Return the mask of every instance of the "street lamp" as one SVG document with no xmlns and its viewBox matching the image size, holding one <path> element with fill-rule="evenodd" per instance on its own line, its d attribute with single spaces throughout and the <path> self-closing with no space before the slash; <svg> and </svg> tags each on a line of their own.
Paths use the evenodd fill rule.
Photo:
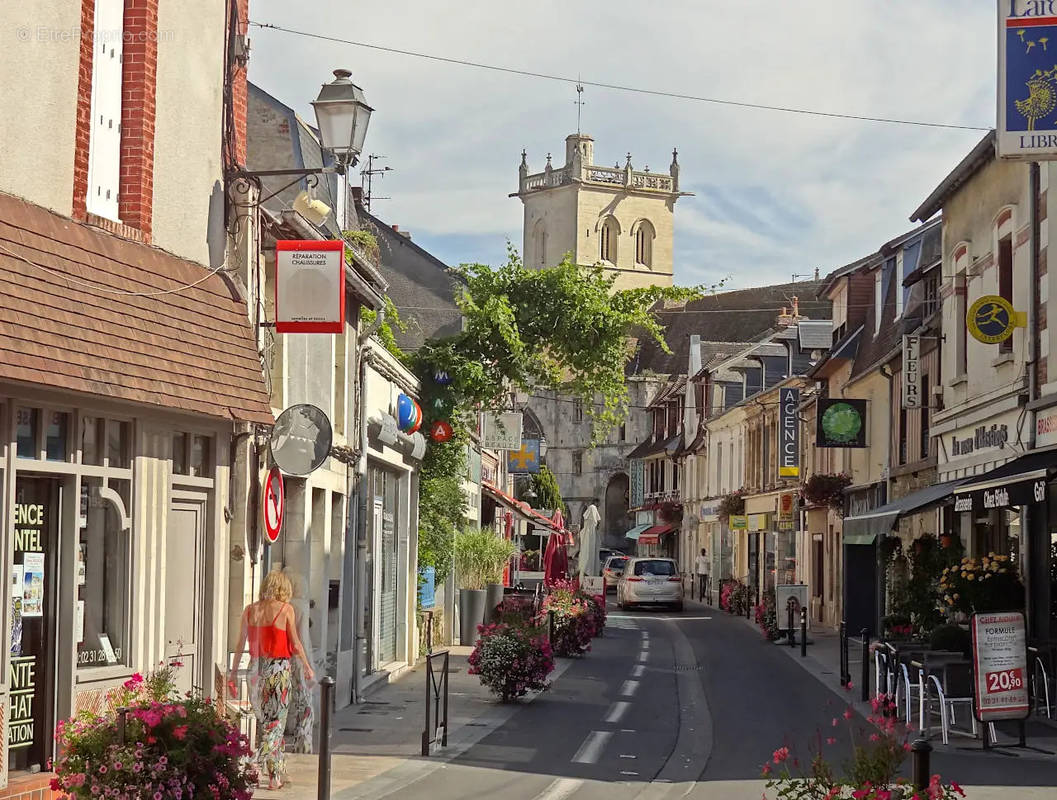
<svg viewBox="0 0 1057 800">
<path fill-rule="evenodd" d="M 351 71 L 337 68 L 334 72 L 335 80 L 323 85 L 317 99 L 312 102 L 323 148 L 331 152 L 338 163 L 343 168 L 355 165 L 363 148 L 372 109 L 366 102 L 363 90 L 351 81 Z"/>
</svg>

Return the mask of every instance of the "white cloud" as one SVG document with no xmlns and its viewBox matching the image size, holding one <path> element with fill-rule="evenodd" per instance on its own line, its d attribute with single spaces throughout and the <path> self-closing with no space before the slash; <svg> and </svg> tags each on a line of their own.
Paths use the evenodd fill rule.
<svg viewBox="0 0 1057 800">
<path fill-rule="evenodd" d="M 421 0 L 310 4 L 252 0 L 251 19 L 348 39 L 595 81 L 731 99 L 866 115 L 989 126 L 994 118 L 994 10 L 988 4 L 950 4 L 945 2 L 796 0 L 756 4 L 678 0 L 649 4 L 627 0 L 534 3 L 474 0 L 443 4 Z M 762 283 L 847 263 L 910 227 L 910 213 L 982 134 L 782 114 L 587 87 L 583 127 L 596 138 L 596 161 L 609 164 L 631 151 L 635 165 L 666 169 L 672 146 L 679 146 L 683 185 L 698 196 L 679 200 L 676 213 L 676 277 L 687 284 L 731 273 Z M 252 28 L 251 79 L 311 118 L 309 103 L 333 67 L 348 66 L 376 109 L 367 144 L 394 168 L 375 189 L 393 199 L 376 204 L 376 213 L 448 248 L 462 242 L 494 241 L 494 261 L 503 259 L 505 237 L 520 243 L 521 204 L 506 196 L 515 188 L 521 147 L 527 148 L 532 168 L 540 168 L 549 150 L 560 164 L 564 138 L 576 125 L 571 85 L 418 59 Z M 436 253 L 453 264 L 464 257 L 453 251 Z"/>
</svg>

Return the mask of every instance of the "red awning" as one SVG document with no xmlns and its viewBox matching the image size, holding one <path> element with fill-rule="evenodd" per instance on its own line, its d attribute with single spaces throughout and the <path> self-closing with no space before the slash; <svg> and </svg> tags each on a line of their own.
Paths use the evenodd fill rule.
<svg viewBox="0 0 1057 800">
<path fill-rule="evenodd" d="M 482 482 L 482 490 L 496 502 L 519 514 L 530 523 L 556 530 L 554 523 L 547 517 L 533 509 L 526 503 L 519 501 L 487 482 Z"/>
<path fill-rule="evenodd" d="M 639 544 L 659 544 L 661 536 L 670 533 L 674 530 L 674 525 L 663 524 L 654 526 L 641 533 L 637 540 Z"/>
</svg>

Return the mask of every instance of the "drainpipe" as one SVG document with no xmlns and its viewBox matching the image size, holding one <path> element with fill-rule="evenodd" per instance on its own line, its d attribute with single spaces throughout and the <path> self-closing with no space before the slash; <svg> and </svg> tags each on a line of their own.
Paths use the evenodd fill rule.
<svg viewBox="0 0 1057 800">
<path fill-rule="evenodd" d="M 367 422 L 365 384 L 366 368 L 370 359 L 366 343 L 379 329 L 384 322 L 384 308 L 378 310 L 375 323 L 358 337 L 356 350 L 358 369 L 356 392 L 356 406 L 359 431 L 356 447 L 358 459 L 355 481 L 355 545 L 352 549 L 353 561 L 351 570 L 353 577 L 352 588 L 353 596 L 352 622 L 354 631 L 353 649 L 352 703 L 356 704 L 362 702 L 361 685 L 361 662 L 363 658 L 363 647 L 366 638 L 363 624 L 366 598 L 364 593 L 366 577 L 367 525 L 367 490 L 366 485 L 367 463 Z M 353 498 L 351 494 L 347 506 L 352 507 Z"/>
<path fill-rule="evenodd" d="M 1026 363 L 1028 382 L 1027 413 L 1038 396 L 1039 316 L 1037 312 L 1041 226 L 1039 200 L 1041 182 L 1039 162 L 1031 162 L 1029 169 L 1029 211 L 1031 230 L 1030 238 L 1028 326 L 1026 348 Z M 1036 627 L 1032 622 L 1035 611 L 1033 600 L 1033 579 L 1040 569 L 1035 564 L 1035 555 L 1046 555 L 1045 549 L 1037 547 L 1037 552 L 1032 552 L 1032 544 L 1036 539 L 1031 529 L 1038 522 L 1037 517 L 1048 514 L 1048 504 L 1040 510 L 1039 506 L 1023 506 L 1021 510 L 1021 530 L 1025 546 L 1021 548 L 1021 573 L 1024 577 L 1026 606 L 1025 613 L 1029 635 L 1034 634 Z M 1034 450 L 1036 441 L 1036 426 L 1033 418 L 1028 430 L 1027 450 Z"/>
</svg>

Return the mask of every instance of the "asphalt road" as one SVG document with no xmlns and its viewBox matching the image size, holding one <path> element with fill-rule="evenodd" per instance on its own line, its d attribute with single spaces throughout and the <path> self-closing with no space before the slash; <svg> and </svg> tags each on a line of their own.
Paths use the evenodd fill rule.
<svg viewBox="0 0 1057 800">
<path fill-rule="evenodd" d="M 391 795 L 402 800 L 472 800 L 501 797 L 505 800 L 658 800 L 761 797 L 760 768 L 778 747 L 789 746 L 794 753 L 809 757 L 807 744 L 819 742 L 839 762 L 851 752 L 842 714 L 848 703 L 743 621 L 709 608 L 688 608 L 685 613 L 611 611 L 608 629 L 585 658 L 575 661 L 552 689 L 527 705 L 459 757 Z M 933 769 L 967 784 L 1057 786 L 1057 762 L 965 752 L 936 757 Z M 832 735 L 839 740 L 831 746 L 824 741 Z"/>
</svg>

